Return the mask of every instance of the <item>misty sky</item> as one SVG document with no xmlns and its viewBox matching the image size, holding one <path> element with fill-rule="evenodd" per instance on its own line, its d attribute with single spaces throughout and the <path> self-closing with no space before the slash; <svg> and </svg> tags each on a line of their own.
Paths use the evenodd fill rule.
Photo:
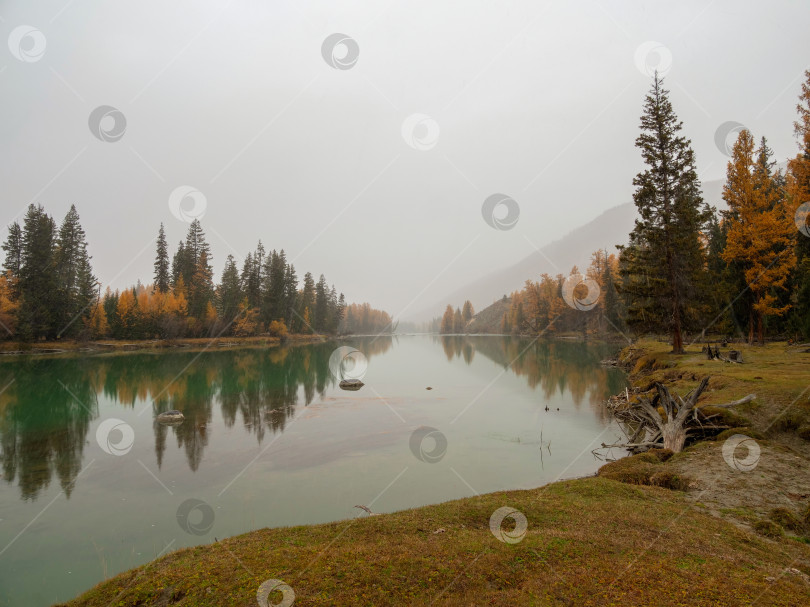
<svg viewBox="0 0 810 607">
<path fill-rule="evenodd" d="M 188 2 L 2 1 L 0 27 L 9 44 L 0 51 L 2 224 L 19 219 L 29 203 L 42 203 L 60 222 L 71 202 L 76 204 L 87 232 L 98 278 L 116 288 L 151 279 L 155 236 L 163 221 L 173 250 L 189 225 L 171 213 L 170 196 L 186 185 L 204 195 L 203 225 L 212 244 L 217 282 L 227 253 L 239 260 L 262 239 L 267 249 L 284 248 L 299 272 L 323 273 L 352 301 L 368 301 L 404 318 L 471 280 L 512 263 L 613 206 L 630 200 L 633 175 L 643 166 L 634 144 L 650 66 L 662 67 L 676 109 L 695 148 L 701 180 L 722 179 L 727 159 L 715 144 L 715 130 L 728 120 L 746 125 L 757 138 L 766 134 L 780 161 L 797 152 L 792 126 L 803 70 L 808 69 L 810 3 L 802 1 L 597 2 L 285 1 Z M 514 229 L 494 230 L 481 217 L 483 200 L 497 192 L 513 197 L 521 212 Z M 355 40 L 360 55 L 350 69 L 336 69 L 322 56 L 323 41 L 336 32 Z M 114 141 L 101 141 L 90 129 L 91 112 L 101 105 L 117 109 L 95 129 Z M 351 62 L 351 48 L 339 46 L 332 62 Z M 647 41 L 664 45 L 647 53 L 637 52 Z M 203 208 L 185 199 L 185 215 Z"/>
</svg>

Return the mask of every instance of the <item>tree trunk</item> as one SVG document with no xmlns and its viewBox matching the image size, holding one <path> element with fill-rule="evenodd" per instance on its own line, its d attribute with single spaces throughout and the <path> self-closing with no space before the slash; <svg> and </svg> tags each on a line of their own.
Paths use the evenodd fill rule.
<svg viewBox="0 0 810 607">
<path fill-rule="evenodd" d="M 682 334 L 681 331 L 680 322 L 678 321 L 673 330 L 673 348 L 672 352 L 676 354 L 684 354 Z"/>
<path fill-rule="evenodd" d="M 749 326 L 748 345 L 752 345 L 754 341 L 754 328 L 755 324 L 754 311 L 752 307 L 749 310 Z"/>
<path fill-rule="evenodd" d="M 670 282 L 673 292 L 673 323 L 672 334 L 673 348 L 672 353 L 681 354 L 684 352 L 681 328 L 680 305 L 680 298 L 675 276 L 674 264 L 671 253 L 667 252 L 670 275 Z"/>
<path fill-rule="evenodd" d="M 681 424 L 676 424 L 675 420 L 664 423 L 662 430 L 663 448 L 672 450 L 675 454 L 681 452 L 685 444 L 687 429 Z"/>
</svg>

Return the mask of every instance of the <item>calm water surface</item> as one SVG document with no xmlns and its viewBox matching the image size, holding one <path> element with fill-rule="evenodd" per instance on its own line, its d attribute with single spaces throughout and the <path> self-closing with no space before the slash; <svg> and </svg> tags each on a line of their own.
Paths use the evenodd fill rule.
<svg viewBox="0 0 810 607">
<path fill-rule="evenodd" d="M 363 338 L 294 347 L 196 352 L 168 352 L 85 356 L 4 358 L 0 364 L 0 460 L 0 605 L 46 605 L 70 599 L 102 580 L 166 552 L 263 527 L 323 522 L 358 516 L 357 503 L 382 513 L 498 490 L 535 487 L 557 480 L 591 473 L 599 466 L 590 451 L 601 442 L 611 442 L 620 432 L 601 407 L 605 397 L 625 387 L 623 374 L 598 364 L 614 350 L 608 346 L 495 337 L 402 336 L 394 338 Z M 340 344 L 357 347 L 367 358 L 366 386 L 356 393 L 339 389 L 329 372 L 329 355 Z M 171 428 L 154 422 L 157 412 L 179 408 L 186 416 L 184 424 Z"/>
</svg>

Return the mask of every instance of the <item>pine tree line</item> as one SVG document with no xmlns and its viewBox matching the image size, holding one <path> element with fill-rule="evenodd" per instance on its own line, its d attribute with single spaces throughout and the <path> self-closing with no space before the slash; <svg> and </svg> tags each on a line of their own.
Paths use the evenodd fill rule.
<svg viewBox="0 0 810 607">
<path fill-rule="evenodd" d="M 300 290 L 295 266 L 287 262 L 284 250 L 266 252 L 261 242 L 245 259 L 240 273 L 233 255 L 228 255 L 219 284 L 214 284 L 211 249 L 199 220 L 194 220 L 171 258 L 163 224 L 159 227 L 152 283 L 99 294 L 100 285 L 92 273 L 86 238 L 75 207 L 71 207 L 59 230 L 41 206 L 30 206 L 22 226 L 12 223 L 5 244 L 4 272 L 0 278 L 0 320 L 8 338 L 31 340 L 67 337 L 84 339 L 108 337 L 127 339 L 194 337 L 217 335 L 254 336 L 264 334 L 282 337 L 292 333 L 380 332 L 392 329 L 391 316 L 364 303 L 347 307 L 344 296 L 321 275 L 316 283 L 311 273 L 305 273 Z"/>
</svg>

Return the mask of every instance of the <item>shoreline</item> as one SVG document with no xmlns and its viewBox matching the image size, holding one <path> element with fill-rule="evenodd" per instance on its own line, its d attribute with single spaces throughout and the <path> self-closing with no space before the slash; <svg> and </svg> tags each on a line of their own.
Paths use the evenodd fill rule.
<svg viewBox="0 0 810 607">
<path fill-rule="evenodd" d="M 186 349 L 191 352 L 214 347 L 218 348 L 273 347 L 284 345 L 295 345 L 355 338 L 402 337 L 414 336 L 457 337 L 514 337 L 528 339 L 533 337 L 526 335 L 498 334 L 477 333 L 473 334 L 404 333 L 394 334 L 353 334 L 345 335 L 291 334 L 282 339 L 278 337 L 264 336 L 242 337 L 208 337 L 165 339 L 145 339 L 125 340 L 107 339 L 91 341 L 62 340 L 34 342 L 0 341 L 0 361 L 4 357 L 36 355 L 41 356 L 50 355 L 127 353 Z M 562 335 L 554 335 L 543 339 L 566 341 L 579 341 L 585 343 L 602 343 L 615 345 L 625 340 L 609 336 L 589 339 L 584 339 L 580 336 Z"/>
<path fill-rule="evenodd" d="M 810 604 L 810 528 L 801 531 L 765 525 L 774 503 L 792 490 L 797 498 L 786 503 L 795 510 L 804 506 L 810 491 L 810 479 L 803 481 L 810 457 L 810 442 L 792 438 L 790 426 L 766 428 L 776 411 L 796 398 L 797 387 L 807 382 L 806 361 L 787 352 L 786 344 L 744 347 L 745 366 L 706 360 L 699 350 L 683 355 L 667 354 L 668 345 L 645 339 L 620 352 L 617 358 L 634 388 L 660 380 L 676 393 L 685 395 L 701 375 L 712 375 L 712 384 L 699 403 L 723 402 L 755 381 L 760 399 L 733 412 L 742 429 L 758 436 L 762 455 L 756 476 L 733 471 L 723 459 L 721 441 L 703 440 L 666 460 L 653 463 L 647 453 L 605 464 L 595 476 L 558 481 L 536 489 L 503 491 L 402 511 L 316 525 L 260 529 L 209 544 L 176 551 L 99 584 L 66 605 L 94 607 L 111 603 L 127 606 L 147 603 L 200 605 L 255 604 L 257 590 L 265 579 L 280 579 L 295 591 L 297 605 L 353 604 L 480 604 L 484 597 L 494 605 L 535 604 L 640 604 L 679 605 L 688 593 L 695 605 L 771 604 L 776 605 Z M 516 508 L 527 520 L 528 531 L 514 543 L 498 539 L 491 518 L 502 507 Z M 682 477 L 677 491 L 648 481 L 662 471 Z"/>
<path fill-rule="evenodd" d="M 0 358 L 31 355 L 42 356 L 48 355 L 130 353 L 149 351 L 183 350 L 196 351 L 213 348 L 273 347 L 283 345 L 293 345 L 329 341 L 342 338 L 344 336 L 335 336 L 304 334 L 294 334 L 282 339 L 278 337 L 263 336 L 249 337 L 213 337 L 137 340 L 103 340 L 83 342 L 77 341 L 49 341 L 32 343 L 24 342 L 0 342 Z"/>
</svg>

